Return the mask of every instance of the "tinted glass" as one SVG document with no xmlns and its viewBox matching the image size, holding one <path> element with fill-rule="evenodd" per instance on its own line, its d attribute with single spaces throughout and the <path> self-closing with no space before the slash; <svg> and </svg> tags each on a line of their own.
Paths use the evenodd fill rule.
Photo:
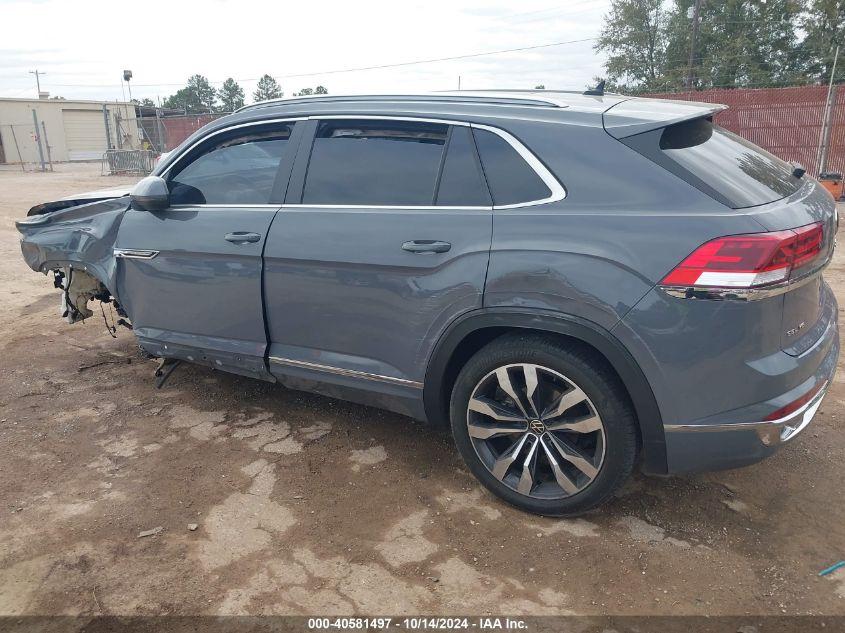
<svg viewBox="0 0 845 633">
<path fill-rule="evenodd" d="M 292 126 L 286 126 L 282 129 L 275 129 L 271 132 L 262 132 L 225 140 L 199 156 L 169 179 L 172 204 L 268 204 L 282 154 L 287 144 Z"/>
<path fill-rule="evenodd" d="M 450 133 L 442 172 L 438 189 L 437 200 L 437 205 L 456 206 L 489 206 L 491 203 L 477 157 L 470 129 L 462 126 L 453 126 Z"/>
<path fill-rule="evenodd" d="M 735 208 L 754 206 L 774 201 L 792 194 L 799 188 L 801 180 L 792 175 L 793 168 L 789 164 L 740 137 L 715 125 L 708 119 L 696 119 L 664 128 L 660 138 L 660 149 L 664 155 L 717 191 Z"/>
<path fill-rule="evenodd" d="M 509 143 L 496 134 L 485 130 L 473 129 L 484 172 L 495 205 L 508 205 L 545 199 L 552 193 L 542 180 Z"/>
<path fill-rule="evenodd" d="M 435 188 L 444 150 L 448 125 L 395 121 L 346 121 L 323 121 L 318 128 L 314 141 L 303 194 L 303 204 L 372 205 L 376 206 L 433 205 Z"/>
</svg>

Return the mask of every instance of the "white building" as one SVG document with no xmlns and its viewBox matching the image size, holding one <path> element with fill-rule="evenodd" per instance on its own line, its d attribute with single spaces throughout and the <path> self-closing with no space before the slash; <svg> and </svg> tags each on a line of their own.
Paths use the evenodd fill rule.
<svg viewBox="0 0 845 633">
<path fill-rule="evenodd" d="M 0 163 L 36 163 L 40 161 L 38 142 L 40 137 L 45 162 L 49 158 L 54 162 L 99 160 L 108 149 L 141 149 L 134 105 L 129 103 L 56 99 L 32 99 L 0 98 Z M 33 116 L 34 109 L 37 120 L 37 132 Z"/>
</svg>

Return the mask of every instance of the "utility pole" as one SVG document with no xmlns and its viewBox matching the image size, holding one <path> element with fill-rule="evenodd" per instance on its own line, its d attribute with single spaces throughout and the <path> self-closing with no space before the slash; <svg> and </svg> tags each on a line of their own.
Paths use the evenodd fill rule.
<svg viewBox="0 0 845 633">
<path fill-rule="evenodd" d="M 29 71 L 29 74 L 34 74 L 36 78 L 38 97 L 39 99 L 41 96 L 40 79 L 40 75 L 45 75 L 48 73 L 37 70 Z"/>
<path fill-rule="evenodd" d="M 688 72 L 686 82 L 688 90 L 692 91 L 695 74 L 694 67 L 697 57 L 697 50 L 700 22 L 700 12 L 702 0 L 696 0 L 692 8 L 692 26 Z"/>
<path fill-rule="evenodd" d="M 834 87 L 833 85 L 839 51 L 839 45 L 835 50 L 833 62 L 827 94 L 820 135 L 819 146 L 817 154 L 817 176 L 826 171 L 831 127 L 833 101 L 832 96 Z"/>
</svg>

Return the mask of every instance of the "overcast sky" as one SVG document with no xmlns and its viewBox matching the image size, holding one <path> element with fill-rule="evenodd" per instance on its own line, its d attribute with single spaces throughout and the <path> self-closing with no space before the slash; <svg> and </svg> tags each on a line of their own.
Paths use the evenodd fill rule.
<svg viewBox="0 0 845 633">
<path fill-rule="evenodd" d="M 326 86 L 331 94 L 429 91 L 457 89 L 459 75 L 463 89 L 502 88 L 531 88 L 540 83 L 551 89 L 583 89 L 601 71 L 603 59 L 591 48 L 610 0 L 559 1 L 541 0 L 362 1 L 258 2 L 247 0 L 182 0 L 131 2 L 88 0 L 0 1 L 0 23 L 4 24 L 0 47 L 0 97 L 36 97 L 35 78 L 28 70 L 44 70 L 41 87 L 55 97 L 116 100 L 122 98 L 122 69 L 133 70 L 132 96 L 163 98 L 176 91 L 192 73 L 204 74 L 218 87 L 226 77 L 234 77 L 246 91 L 248 103 L 258 77 L 267 72 L 279 80 L 287 97 L 304 87 Z M 522 51 L 366 70 L 355 69 L 574 41 L 582 41 Z"/>
</svg>

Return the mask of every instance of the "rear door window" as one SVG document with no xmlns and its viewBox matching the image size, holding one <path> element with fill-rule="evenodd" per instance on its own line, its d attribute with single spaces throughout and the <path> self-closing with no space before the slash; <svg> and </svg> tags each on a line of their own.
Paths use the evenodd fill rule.
<svg viewBox="0 0 845 633">
<path fill-rule="evenodd" d="M 315 136 L 305 182 L 302 200 L 303 204 L 379 206 L 430 206 L 434 204 L 437 184 L 447 139 L 448 125 L 422 122 L 375 120 L 333 120 L 320 122 Z"/>
<path fill-rule="evenodd" d="M 440 206 L 491 206 L 491 201 L 477 155 L 470 129 L 464 126 L 453 126 L 450 132 L 442 171 L 439 182 L 436 203 Z"/>
<path fill-rule="evenodd" d="M 169 177 L 168 185 L 170 190 L 171 204 L 268 204 L 281 159 L 289 139 L 293 124 L 287 124 L 267 130 L 227 138 L 211 145 Z"/>
<path fill-rule="evenodd" d="M 487 183 L 495 205 L 500 206 L 539 201 L 549 197 L 553 194 L 537 173 L 506 140 L 497 134 L 484 129 L 473 129 L 474 135 Z"/>
<path fill-rule="evenodd" d="M 655 132 L 638 135 L 644 139 L 630 138 L 623 141 L 657 161 L 730 207 L 743 208 L 769 203 L 791 195 L 801 186 L 801 179 L 793 175 L 793 166 L 748 141 L 714 124 L 711 119 L 701 118 L 672 125 Z M 658 148 L 649 147 L 656 140 Z"/>
</svg>

